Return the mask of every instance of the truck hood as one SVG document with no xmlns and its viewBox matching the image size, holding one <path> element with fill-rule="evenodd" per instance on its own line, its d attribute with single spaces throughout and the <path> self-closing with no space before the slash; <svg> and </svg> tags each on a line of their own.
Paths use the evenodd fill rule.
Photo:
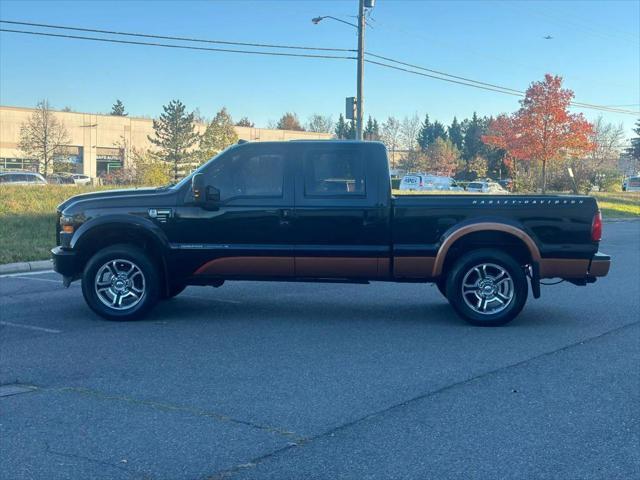
<svg viewBox="0 0 640 480">
<path fill-rule="evenodd" d="M 81 194 L 71 197 L 59 205 L 57 209 L 60 213 L 69 207 L 77 205 L 81 203 L 84 207 L 95 202 L 102 204 L 110 204 L 114 200 L 119 200 L 123 197 L 127 197 L 127 199 L 148 197 L 156 195 L 164 197 L 168 194 L 174 193 L 171 189 L 162 188 L 142 188 L 122 189 L 108 190 Z"/>
</svg>

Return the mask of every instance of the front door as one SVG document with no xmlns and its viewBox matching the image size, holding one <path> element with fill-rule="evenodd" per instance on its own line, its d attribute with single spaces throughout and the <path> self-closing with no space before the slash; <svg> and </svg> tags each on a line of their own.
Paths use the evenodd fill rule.
<svg viewBox="0 0 640 480">
<path fill-rule="evenodd" d="M 293 209 L 293 178 L 285 149 L 280 145 L 261 144 L 235 147 L 215 160 L 203 171 L 206 185 L 210 185 L 220 190 L 220 202 L 213 208 L 204 208 L 193 203 L 190 191 L 186 192 L 184 205 L 177 209 L 174 225 L 176 229 L 175 236 L 181 241 L 173 246 L 174 250 L 190 252 L 182 258 L 197 259 L 196 263 L 189 262 L 192 276 L 225 278 L 288 277 L 294 275 L 293 245 L 290 220 Z"/>
</svg>

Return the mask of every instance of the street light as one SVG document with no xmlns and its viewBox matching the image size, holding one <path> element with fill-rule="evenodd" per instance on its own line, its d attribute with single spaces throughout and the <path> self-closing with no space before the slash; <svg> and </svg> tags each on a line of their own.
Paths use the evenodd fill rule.
<svg viewBox="0 0 640 480">
<path fill-rule="evenodd" d="M 359 28 L 356 24 L 349 22 L 333 16 L 319 16 L 317 17 L 316 17 L 311 20 L 312 22 L 313 23 L 317 25 L 319 23 L 323 20 L 328 18 L 351 26 L 355 28 Z"/>
<path fill-rule="evenodd" d="M 312 19 L 312 22 L 316 25 L 324 19 L 328 18 L 352 26 L 358 30 L 357 68 L 357 81 L 356 104 L 356 140 L 362 140 L 363 126 L 363 110 L 364 102 L 363 87 L 364 65 L 364 38 L 366 22 L 365 21 L 365 8 L 371 8 L 375 5 L 375 0 L 359 0 L 358 22 L 357 25 L 332 16 L 319 16 Z"/>
</svg>

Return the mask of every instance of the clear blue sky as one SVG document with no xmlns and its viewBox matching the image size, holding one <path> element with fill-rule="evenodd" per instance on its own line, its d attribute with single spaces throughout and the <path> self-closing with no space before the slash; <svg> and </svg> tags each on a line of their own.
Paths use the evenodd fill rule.
<svg viewBox="0 0 640 480">
<path fill-rule="evenodd" d="M 223 105 L 237 118 L 247 115 L 260 127 L 287 111 L 295 111 L 304 122 L 311 113 L 332 114 L 334 119 L 344 110 L 344 97 L 355 94 L 355 61 L 266 57 L 108 44 L 0 33 L 0 104 L 29 106 L 46 97 L 56 109 L 68 106 L 79 111 L 108 112 L 114 100 L 120 97 L 131 115 L 157 116 L 166 102 L 176 97 L 209 118 Z M 534 2 L 376 0 L 372 24 L 375 28 L 367 30 L 367 47 L 369 51 L 454 74 L 522 90 L 548 72 L 565 77 L 565 86 L 574 90 L 578 101 L 604 105 L 628 105 L 631 110 L 640 109 L 640 1 Z M 334 15 L 347 19 L 357 11 L 357 0 L 311 1 L 103 1 L 37 2 L 0 0 L 1 19 L 236 41 L 355 48 L 357 35 L 351 27 L 328 20 L 314 26 L 309 19 L 319 15 Z M 365 80 L 365 112 L 382 120 L 391 114 L 400 117 L 417 113 L 448 123 L 454 115 L 463 119 L 475 111 L 482 115 L 513 111 L 518 108 L 517 98 L 434 80 L 368 65 Z M 627 115 L 603 114 L 608 122 L 623 123 L 628 136 L 636 118 Z M 584 110 L 588 119 L 596 118 L 600 112 Z"/>
</svg>

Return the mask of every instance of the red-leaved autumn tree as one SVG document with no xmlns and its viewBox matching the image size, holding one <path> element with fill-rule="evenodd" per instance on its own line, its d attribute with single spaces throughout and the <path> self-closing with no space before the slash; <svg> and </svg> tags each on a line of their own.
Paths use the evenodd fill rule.
<svg viewBox="0 0 640 480">
<path fill-rule="evenodd" d="M 594 127 L 580 114 L 569 113 L 568 108 L 574 96 L 573 91 L 562 88 L 562 77 L 546 74 L 542 82 L 533 82 L 527 90 L 524 99 L 520 101 L 521 109 L 509 116 L 501 115 L 492 122 L 487 135 L 481 137 L 485 144 L 506 150 L 508 156 L 516 160 L 533 160 L 540 161 L 542 166 L 542 192 L 546 193 L 546 168 L 548 162 L 562 159 L 569 155 L 579 156 L 595 148 L 590 139 Z"/>
</svg>

